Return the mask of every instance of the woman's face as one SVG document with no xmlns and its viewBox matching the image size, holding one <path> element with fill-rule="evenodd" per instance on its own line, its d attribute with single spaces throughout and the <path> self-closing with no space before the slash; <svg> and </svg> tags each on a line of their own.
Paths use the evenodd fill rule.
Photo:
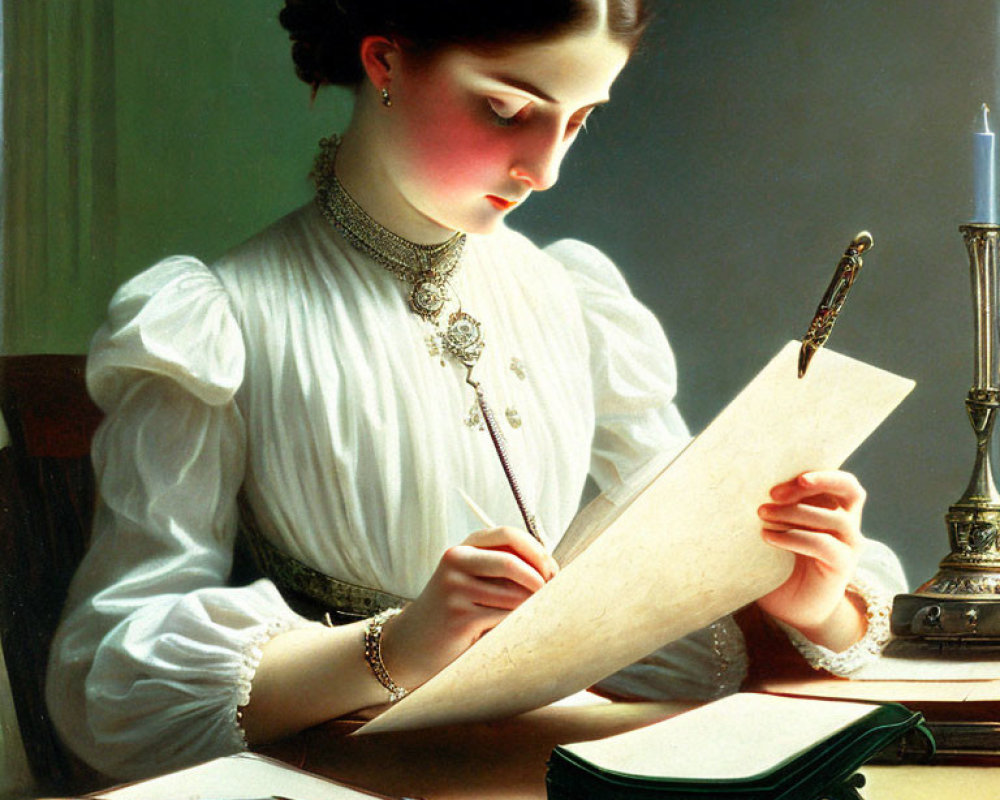
<svg viewBox="0 0 1000 800">
<path fill-rule="evenodd" d="M 383 118 L 389 126 L 384 156 L 389 175 L 404 202 L 415 213 L 447 230 L 488 233 L 496 228 L 504 216 L 532 192 L 548 189 L 557 181 L 561 162 L 594 108 L 608 100 L 611 85 L 629 58 L 629 49 L 600 31 L 576 34 L 541 43 L 517 45 L 496 54 L 478 54 L 463 48 L 451 48 L 424 61 L 402 52 L 390 86 L 392 105 Z"/>
</svg>

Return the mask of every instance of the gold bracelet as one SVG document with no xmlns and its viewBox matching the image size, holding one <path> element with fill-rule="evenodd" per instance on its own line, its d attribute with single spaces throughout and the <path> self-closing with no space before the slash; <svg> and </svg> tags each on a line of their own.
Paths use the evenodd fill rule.
<svg viewBox="0 0 1000 800">
<path fill-rule="evenodd" d="M 381 640 L 383 628 L 387 621 L 401 612 L 402 608 L 392 608 L 381 612 L 367 621 L 365 626 L 364 643 L 364 651 L 365 659 L 376 679 L 390 693 L 390 702 L 396 702 L 409 694 L 408 690 L 395 683 L 389 674 L 383 661 L 381 649 Z"/>
</svg>

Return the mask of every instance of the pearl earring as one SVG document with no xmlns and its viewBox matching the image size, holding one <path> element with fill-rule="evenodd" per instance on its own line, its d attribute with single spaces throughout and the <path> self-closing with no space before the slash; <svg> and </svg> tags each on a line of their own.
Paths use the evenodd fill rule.
<svg viewBox="0 0 1000 800">
<path fill-rule="evenodd" d="M 391 97 L 387 88 L 382 86 L 380 93 L 381 97 L 381 101 L 384 107 L 389 108 L 391 107 L 392 103 Z"/>
</svg>

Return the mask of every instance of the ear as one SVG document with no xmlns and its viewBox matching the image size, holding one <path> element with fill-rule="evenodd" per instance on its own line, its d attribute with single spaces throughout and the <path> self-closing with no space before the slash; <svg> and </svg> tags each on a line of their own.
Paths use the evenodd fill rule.
<svg viewBox="0 0 1000 800">
<path fill-rule="evenodd" d="M 394 41 L 382 36 L 369 36 L 362 39 L 359 53 L 362 66 L 370 81 L 376 89 L 388 88 L 391 83 L 394 71 L 397 67 L 399 62 L 400 48 Z"/>
</svg>

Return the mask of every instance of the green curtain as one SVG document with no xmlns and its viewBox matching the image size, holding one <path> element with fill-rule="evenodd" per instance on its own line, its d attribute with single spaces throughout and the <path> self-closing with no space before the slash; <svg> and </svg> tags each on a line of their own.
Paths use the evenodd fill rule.
<svg viewBox="0 0 1000 800">
<path fill-rule="evenodd" d="M 77 351 L 94 325 L 94 313 L 86 299 L 95 292 L 104 294 L 110 277 L 107 267 L 115 258 L 115 125 L 113 19 L 113 0 L 5 0 L 4 5 L 4 134 L 6 173 L 4 227 L 4 348 L 6 352 Z"/>
<path fill-rule="evenodd" d="M 282 0 L 5 0 L 5 143 L 7 163 L 4 257 L 4 350 L 9 353 L 83 352 L 104 315 L 108 300 L 118 284 L 166 255 L 184 253 L 210 261 L 310 197 L 308 171 L 320 136 L 344 128 L 352 103 L 346 90 L 325 90 L 315 102 L 292 70 L 287 37 L 276 21 Z"/>
</svg>

